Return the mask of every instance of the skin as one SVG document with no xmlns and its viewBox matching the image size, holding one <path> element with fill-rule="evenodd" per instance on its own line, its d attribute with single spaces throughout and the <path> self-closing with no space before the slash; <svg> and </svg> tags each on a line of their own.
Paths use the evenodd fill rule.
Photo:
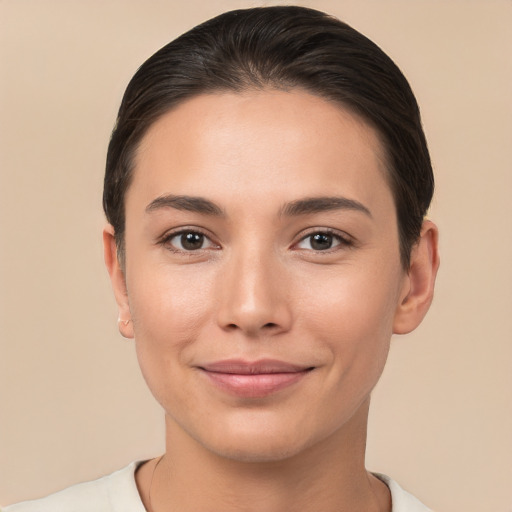
<svg viewBox="0 0 512 512">
<path fill-rule="evenodd" d="M 125 265 L 119 263 L 111 225 L 104 230 L 105 256 L 119 308 L 121 334 L 134 339 L 143 376 L 166 413 L 167 451 L 155 473 L 150 497 L 153 511 L 283 511 L 391 510 L 388 487 L 364 470 L 364 455 L 370 394 L 384 368 L 392 333 L 408 333 L 419 324 L 430 306 L 438 263 L 436 226 L 426 220 L 407 271 L 401 266 L 395 206 L 386 178 L 385 159 L 376 131 L 345 109 L 303 91 L 266 91 L 203 95 L 190 99 L 159 119 L 147 132 L 137 153 L 133 181 L 126 195 Z M 263 397 L 236 396 L 216 387 L 200 368 L 209 363 L 232 358 L 252 361 L 269 358 L 313 369 L 294 384 Z M 150 461 L 138 470 L 137 482 L 143 502 L 149 508 L 149 488 L 156 461 Z M 204 235 L 192 251 L 183 245 L 183 232 Z M 176 195 L 205 199 L 211 211 L 205 211 L 203 202 L 176 200 Z M 304 200 L 337 197 L 334 206 Z M 327 245 L 314 245 L 316 233 Z"/>
</svg>

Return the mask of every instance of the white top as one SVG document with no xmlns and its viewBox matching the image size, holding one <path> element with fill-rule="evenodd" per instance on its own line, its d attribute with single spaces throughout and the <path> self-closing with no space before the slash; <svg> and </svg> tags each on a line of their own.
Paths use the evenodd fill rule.
<svg viewBox="0 0 512 512">
<path fill-rule="evenodd" d="M 143 462 L 132 462 L 128 466 L 109 475 L 96 480 L 75 485 L 44 498 L 20 503 L 3 508 L 1 512 L 138 512 L 146 512 L 138 491 L 135 480 L 135 470 Z M 395 482 L 385 475 L 374 474 L 390 488 L 392 502 L 392 512 L 433 512 L 405 491 Z"/>
</svg>

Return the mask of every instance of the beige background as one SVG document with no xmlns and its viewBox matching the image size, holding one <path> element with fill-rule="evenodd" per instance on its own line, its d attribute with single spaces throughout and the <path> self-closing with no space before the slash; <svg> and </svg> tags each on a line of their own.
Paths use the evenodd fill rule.
<svg viewBox="0 0 512 512">
<path fill-rule="evenodd" d="M 81 480 L 94 478 L 135 460 L 155 456 L 163 447 L 163 416 L 139 375 L 132 344 L 123 340 L 117 332 L 115 306 L 103 266 L 100 239 L 102 225 L 101 192 L 106 144 L 125 85 L 141 61 L 181 32 L 223 10 L 260 4 L 242 0 L 105 0 L 0 0 L 1 129 L 0 145 L 0 504 L 37 497 Z M 301 3 L 331 12 L 368 35 L 393 57 L 410 80 L 420 102 L 437 178 L 437 193 L 431 214 L 441 227 L 442 263 L 435 302 L 426 321 L 416 333 L 394 340 L 388 366 L 375 393 L 369 433 L 368 467 L 389 474 L 437 511 L 512 512 L 512 69 L 512 2 L 503 0 L 382 0 L 376 1 L 314 0 Z"/>
</svg>

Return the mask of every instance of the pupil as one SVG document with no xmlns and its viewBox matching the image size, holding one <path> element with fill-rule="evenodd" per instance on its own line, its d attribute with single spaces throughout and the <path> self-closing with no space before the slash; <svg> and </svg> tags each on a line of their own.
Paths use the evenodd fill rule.
<svg viewBox="0 0 512 512">
<path fill-rule="evenodd" d="M 331 248 L 332 244 L 332 235 L 322 233 L 318 233 L 314 235 L 313 234 L 311 244 L 312 248 L 316 250 L 325 250 Z"/>
<path fill-rule="evenodd" d="M 188 233 L 181 236 L 181 243 L 183 248 L 190 250 L 196 250 L 201 248 L 203 244 L 204 236 L 198 233 Z"/>
</svg>

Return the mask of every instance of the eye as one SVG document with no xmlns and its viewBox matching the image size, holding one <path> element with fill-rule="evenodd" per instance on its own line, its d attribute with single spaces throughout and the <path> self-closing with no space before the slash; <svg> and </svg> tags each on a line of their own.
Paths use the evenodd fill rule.
<svg viewBox="0 0 512 512">
<path fill-rule="evenodd" d="M 189 230 L 191 231 L 183 231 L 176 233 L 174 233 L 165 238 L 164 243 L 176 251 L 187 252 L 196 251 L 216 247 L 213 243 L 207 236 L 200 232 Z"/>
<path fill-rule="evenodd" d="M 345 245 L 347 246 L 351 245 L 350 241 L 339 235 L 326 231 L 319 231 L 310 234 L 305 237 L 297 244 L 297 248 L 318 251 L 325 251 L 341 245 Z"/>
</svg>

